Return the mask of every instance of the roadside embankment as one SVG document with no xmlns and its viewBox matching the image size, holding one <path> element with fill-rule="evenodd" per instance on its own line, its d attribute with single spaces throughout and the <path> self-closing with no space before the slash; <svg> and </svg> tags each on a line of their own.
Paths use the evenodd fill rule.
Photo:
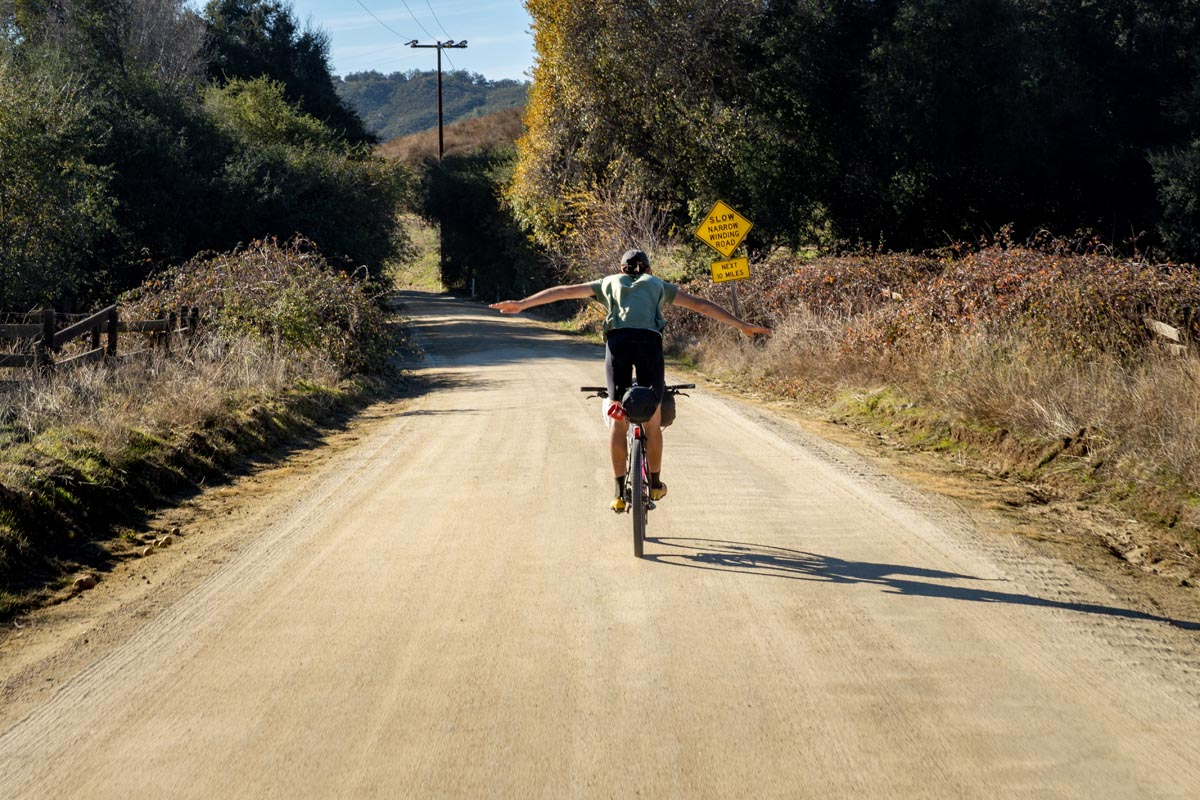
<svg viewBox="0 0 1200 800">
<path fill-rule="evenodd" d="M 398 390 L 399 376 L 388 373 L 387 359 L 399 333 L 362 284 L 331 268 L 301 242 L 284 247 L 259 242 L 236 252 L 198 260 L 157 278 L 121 300 L 132 315 L 192 304 L 214 310 L 205 331 L 186 351 L 152 352 L 124 363 L 81 368 L 44 379 L 12 383 L 0 398 L 0 618 L 72 590 L 80 572 L 93 574 L 146 548 L 142 527 L 149 512 L 200 486 L 226 479 L 257 459 L 268 459 L 338 423 L 375 396 Z"/>
<path fill-rule="evenodd" d="M 886 254 L 793 261 L 782 257 L 756 268 L 754 278 L 740 286 L 743 316 L 771 324 L 776 333 L 768 342 L 752 342 L 693 315 L 676 314 L 671 327 L 676 357 L 714 377 L 773 398 L 799 401 L 830 419 L 869 431 L 899 447 L 938 453 L 955 462 L 1027 487 L 1033 503 L 1056 501 L 1079 508 L 1107 508 L 1133 524 L 1106 537 L 1105 546 L 1129 563 L 1189 588 L 1198 582 L 1200 556 L 1200 357 L 1158 347 L 1148 319 L 1177 328 L 1186 342 L 1200 334 L 1192 309 L 1200 308 L 1200 273 L 1190 266 L 1120 260 L 1098 252 L 1074 252 L 1055 242 L 1024 248 L 1002 243 L 975 251 L 923 256 Z M 727 290 L 703 282 L 688 288 L 727 303 Z"/>
</svg>

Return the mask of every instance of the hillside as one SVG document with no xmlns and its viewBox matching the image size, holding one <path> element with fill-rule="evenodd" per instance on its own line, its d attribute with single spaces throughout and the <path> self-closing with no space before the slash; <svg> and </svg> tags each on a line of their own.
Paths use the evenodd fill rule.
<svg viewBox="0 0 1200 800">
<path fill-rule="evenodd" d="M 385 75 L 376 71 L 354 73 L 335 80 L 335 86 L 340 97 L 355 109 L 369 130 L 385 141 L 435 127 L 437 123 L 437 76 L 435 71 L 421 72 L 417 71 L 397 72 Z M 502 110 L 523 107 L 526 101 L 527 83 L 513 80 L 491 81 L 478 74 L 461 71 L 443 72 L 443 108 L 444 122 L 449 123 L 466 118 L 478 117 Z"/>
<path fill-rule="evenodd" d="M 461 120 L 446 126 L 443 135 L 445 156 L 467 155 L 488 148 L 511 147 L 523 131 L 522 111 L 519 107 Z M 438 143 L 436 128 L 430 128 L 417 133 L 401 136 L 387 141 L 377 149 L 379 154 L 411 164 L 427 159 L 436 159 Z"/>
</svg>

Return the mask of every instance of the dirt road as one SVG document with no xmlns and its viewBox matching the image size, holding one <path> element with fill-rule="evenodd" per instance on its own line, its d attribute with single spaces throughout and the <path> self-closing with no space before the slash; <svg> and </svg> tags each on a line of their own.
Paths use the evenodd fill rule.
<svg viewBox="0 0 1200 800">
<path fill-rule="evenodd" d="M 4 642 L 0 723 L 0 797 L 850 797 L 1195 798 L 1200 790 L 1200 639 L 1195 620 L 1168 620 L 1131 609 L 1102 586 L 1010 537 L 996 537 L 783 419 L 702 390 L 680 401 L 679 421 L 667 433 L 667 498 L 651 516 L 646 560 L 633 559 L 628 520 L 608 511 L 609 474 L 599 408 L 576 388 L 603 380 L 599 348 L 459 301 L 413 294 L 404 298 L 428 353 L 424 377 L 438 388 L 417 400 L 379 406 L 331 452 L 282 473 L 198 533 L 184 532 L 189 554 L 145 577 L 136 562 L 59 611 L 60 638 Z M 131 588 L 138 582 L 165 584 L 161 592 Z"/>
</svg>

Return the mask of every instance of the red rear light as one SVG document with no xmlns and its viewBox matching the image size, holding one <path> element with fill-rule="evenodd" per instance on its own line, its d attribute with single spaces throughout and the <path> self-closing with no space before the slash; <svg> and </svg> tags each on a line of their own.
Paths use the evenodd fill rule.
<svg viewBox="0 0 1200 800">
<path fill-rule="evenodd" d="M 635 438 L 641 438 L 643 434 L 642 433 L 642 429 L 640 425 L 635 425 L 633 429 L 633 434 Z"/>
</svg>

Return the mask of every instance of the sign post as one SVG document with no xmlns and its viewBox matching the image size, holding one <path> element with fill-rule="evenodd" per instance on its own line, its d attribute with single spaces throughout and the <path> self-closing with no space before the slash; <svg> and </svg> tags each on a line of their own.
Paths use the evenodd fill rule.
<svg viewBox="0 0 1200 800">
<path fill-rule="evenodd" d="M 722 201 L 717 201 L 695 233 L 699 239 L 722 255 L 726 260 L 712 263 L 712 273 L 714 282 L 729 282 L 734 316 L 740 316 L 736 288 L 736 281 L 750 278 L 749 260 L 744 257 L 730 260 L 734 252 L 743 241 L 753 225 L 750 221 Z"/>
</svg>

